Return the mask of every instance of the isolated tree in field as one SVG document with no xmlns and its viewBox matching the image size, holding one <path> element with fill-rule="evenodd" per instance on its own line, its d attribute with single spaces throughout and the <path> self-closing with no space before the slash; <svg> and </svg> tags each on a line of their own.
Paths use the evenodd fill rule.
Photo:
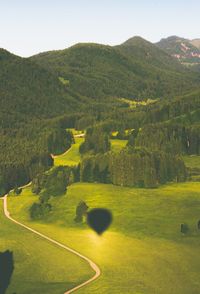
<svg viewBox="0 0 200 294">
<path fill-rule="evenodd" d="M 77 204 L 76 212 L 76 216 L 74 220 L 79 223 L 83 221 L 83 217 L 86 216 L 87 212 L 89 207 L 87 205 L 84 201 L 80 201 L 78 205 Z"/>
<path fill-rule="evenodd" d="M 182 223 L 181 226 L 181 233 L 183 234 L 187 234 L 189 232 L 189 228 L 187 224 L 186 223 Z"/>
<path fill-rule="evenodd" d="M 200 219 L 197 224 L 197 227 L 199 231 L 200 229 Z"/>
</svg>

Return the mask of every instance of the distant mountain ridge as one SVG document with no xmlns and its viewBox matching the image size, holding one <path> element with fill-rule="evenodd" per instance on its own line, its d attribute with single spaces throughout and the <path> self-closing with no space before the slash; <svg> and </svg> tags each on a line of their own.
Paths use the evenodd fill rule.
<svg viewBox="0 0 200 294">
<path fill-rule="evenodd" d="M 167 38 L 166 38 L 155 44 L 158 46 L 158 47 L 177 59 L 183 64 L 188 65 L 196 65 L 200 64 L 200 39 L 196 39 L 192 40 L 181 38 L 176 36 L 172 36 Z"/>
<path fill-rule="evenodd" d="M 37 63 L 41 66 L 50 71 L 58 77 L 68 81 L 69 89 L 78 92 L 78 94 L 95 99 L 99 99 L 103 97 L 124 97 L 132 99 L 159 98 L 180 95 L 187 92 L 196 87 L 197 83 L 197 79 L 195 75 L 178 63 L 176 59 L 167 54 L 155 45 L 139 37 L 135 37 L 118 46 L 111 46 L 89 43 L 82 43 L 63 50 L 45 52 L 34 56 L 29 59 Z"/>
<path fill-rule="evenodd" d="M 200 48 L 200 38 L 198 39 L 194 39 L 190 41 L 192 45 L 198 48 L 199 50 Z"/>
</svg>

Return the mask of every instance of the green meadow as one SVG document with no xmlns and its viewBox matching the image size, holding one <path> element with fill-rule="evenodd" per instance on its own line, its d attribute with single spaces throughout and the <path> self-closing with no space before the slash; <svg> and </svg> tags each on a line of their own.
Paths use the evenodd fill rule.
<svg viewBox="0 0 200 294">
<path fill-rule="evenodd" d="M 200 156 L 196 155 L 191 155 L 189 156 L 183 156 L 183 160 L 184 160 L 186 166 L 190 168 L 200 168 Z"/>
<path fill-rule="evenodd" d="M 14 273 L 10 285 L 6 294 L 11 294 L 15 293 L 20 294 L 51 293 L 49 294 L 64 293 L 68 289 L 84 281 L 92 275 L 92 271 L 88 265 L 88 264 L 63 249 L 56 246 L 38 236 L 15 224 L 4 217 L 3 210 L 3 201 L 0 201 L 0 253 L 8 249 L 14 252 Z M 18 197 L 18 201 L 14 203 L 17 204 L 22 203 Z M 77 266 L 79 270 L 77 273 Z"/>
<path fill-rule="evenodd" d="M 84 140 L 84 138 L 75 138 L 75 144 L 73 144 L 71 148 L 67 152 L 62 155 L 58 156 L 54 158 L 54 164 L 55 166 L 64 165 L 76 165 L 80 162 L 81 158 L 80 157 L 79 148 L 81 144 Z"/>
<path fill-rule="evenodd" d="M 125 188 L 111 185 L 99 184 L 78 183 L 70 186 L 66 194 L 52 199 L 53 210 L 47 219 L 41 222 L 34 222 L 30 220 L 28 211 L 30 206 L 38 198 L 31 193 L 30 188 L 25 189 L 20 197 L 9 197 L 9 209 L 13 217 L 73 248 L 86 255 L 99 265 L 102 271 L 102 275 L 97 281 L 77 292 L 80 293 L 139 293 L 186 294 L 190 293 L 195 294 L 199 293 L 200 285 L 199 275 L 200 271 L 200 258 L 199 254 L 200 234 L 197 229 L 197 222 L 200 217 L 200 183 L 170 184 L 156 190 Z M 77 225 L 74 220 L 76 206 L 80 200 L 84 200 L 90 208 L 99 207 L 105 207 L 111 209 L 113 216 L 113 222 L 109 230 L 101 238 L 88 228 L 86 224 Z M 185 236 L 180 233 L 180 226 L 183 222 L 189 224 L 190 232 Z M 77 264 L 76 272 L 81 274 L 83 263 Z"/>
<path fill-rule="evenodd" d="M 121 149 L 125 147 L 128 141 L 128 140 L 113 139 L 112 141 L 111 139 L 111 150 L 117 152 L 121 150 Z"/>
<path fill-rule="evenodd" d="M 198 294 L 200 287 L 200 256 L 199 252 L 200 242 L 200 233 L 197 228 L 197 223 L 200 218 L 200 182 L 188 182 L 186 183 L 172 183 L 153 189 L 126 188 L 120 186 L 92 183 L 77 183 L 69 186 L 66 194 L 58 197 L 52 197 L 50 201 L 53 208 L 48 217 L 41 221 L 32 221 L 29 216 L 29 209 L 33 202 L 37 202 L 38 196 L 33 195 L 30 187 L 23 190 L 20 196 L 9 195 L 8 200 L 8 207 L 12 217 L 80 252 L 94 261 L 101 268 L 102 274 L 96 281 L 76 292 L 86 294 L 93 293 L 106 294 L 111 293 L 122 294 Z M 4 219 L 7 226 L 13 228 L 14 233 L 9 235 L 13 241 L 13 235 L 27 246 L 31 258 L 39 252 L 41 258 L 37 259 L 37 264 L 45 276 L 40 280 L 55 293 L 63 293 L 61 289 L 73 285 L 68 282 L 73 280 L 75 285 L 93 275 L 84 262 L 71 254 L 53 246 L 47 242 L 39 239 L 38 244 L 34 243 L 37 238 L 32 234 L 23 230 L 15 225 Z M 113 222 L 109 230 L 100 237 L 88 227 L 86 223 L 78 224 L 74 222 L 76 207 L 80 200 L 84 200 L 90 208 L 103 207 L 110 209 L 113 215 Z M 76 164 L 81 160 L 78 150 L 83 139 L 76 139 L 76 143 L 72 147 L 69 152 L 56 158 L 55 165 Z M 16 269 L 17 278 L 13 277 L 12 289 L 17 288 L 17 282 L 24 274 L 30 276 L 29 270 L 25 271 L 21 262 Z M 119 150 L 126 144 L 125 140 L 112 140 L 112 149 Z M 180 223 L 186 223 L 189 227 L 189 234 L 183 235 L 180 231 Z M 41 276 L 35 273 L 32 279 L 34 287 L 43 287 L 39 283 Z M 55 288 L 52 288 L 51 269 L 54 274 Z M 19 250 L 24 255 L 24 247 L 20 246 Z M 37 293 L 52 293 L 45 290 Z M 56 266 L 50 265 L 56 260 Z M 21 230 L 24 234 L 21 240 Z M 30 272 L 35 270 L 30 266 Z M 59 278 L 62 282 L 56 284 Z M 32 253 L 32 247 L 36 250 Z M 26 289 L 32 285 L 28 284 Z M 48 270 L 46 265 L 48 260 Z"/>
<path fill-rule="evenodd" d="M 84 142 L 84 138 L 75 138 L 75 144 L 73 144 L 71 148 L 67 152 L 62 155 L 58 156 L 54 158 L 54 166 L 67 165 L 76 165 L 80 162 L 81 158 L 80 156 L 79 149 L 80 145 Z M 111 140 L 111 149 L 114 151 L 119 151 L 124 147 L 126 146 L 127 142 L 127 140 L 124 140 L 115 139 Z"/>
</svg>

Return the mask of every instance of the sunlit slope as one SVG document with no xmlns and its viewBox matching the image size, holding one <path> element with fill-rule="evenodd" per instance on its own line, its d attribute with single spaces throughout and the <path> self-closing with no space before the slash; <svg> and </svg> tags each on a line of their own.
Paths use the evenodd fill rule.
<svg viewBox="0 0 200 294">
<path fill-rule="evenodd" d="M 200 287 L 199 275 L 200 271 L 200 258 L 199 253 L 200 239 L 196 224 L 200 215 L 200 183 L 171 184 L 157 189 L 138 189 L 118 187 L 113 185 L 78 183 L 69 187 L 67 194 L 58 198 L 52 198 L 53 211 L 49 218 L 42 222 L 30 222 L 27 209 L 36 198 L 30 193 L 30 188 L 25 190 L 20 197 L 10 197 L 8 204 L 12 215 L 40 231 L 74 248 L 94 260 L 102 268 L 102 276 L 88 287 L 82 289 L 77 293 L 100 293 L 104 294 L 111 293 L 138 293 L 153 294 L 157 293 L 168 294 L 197 294 Z M 84 224 L 78 225 L 74 223 L 75 210 L 77 203 L 84 199 L 90 208 L 97 207 L 105 207 L 111 209 L 114 217 L 114 221 L 110 229 L 100 238 Z M 183 221 L 190 226 L 190 233 L 184 237 L 180 232 L 180 225 Z"/>
<path fill-rule="evenodd" d="M 54 164 L 55 166 L 64 165 L 77 165 L 80 161 L 81 157 L 80 159 L 79 149 L 80 145 L 84 140 L 83 138 L 75 138 L 75 144 L 73 144 L 71 148 L 65 153 L 63 155 L 57 156 L 54 159 Z"/>
<path fill-rule="evenodd" d="M 81 144 L 82 143 L 84 142 L 84 138 L 75 138 L 75 144 L 73 144 L 71 148 L 65 153 L 63 155 L 57 156 L 54 159 L 54 166 L 65 165 L 69 165 L 69 166 L 73 165 L 77 165 L 80 161 L 81 160 L 81 156 L 79 152 L 79 148 Z M 111 149 L 114 151 L 119 151 L 124 147 L 125 147 L 128 141 L 127 140 L 123 140 L 113 139 L 115 140 L 111 140 Z"/>
<path fill-rule="evenodd" d="M 58 247 L 29 232 L 17 225 L 6 219 L 3 214 L 3 201 L 0 200 L 0 253 L 8 249 L 14 252 L 14 256 L 15 268 L 10 287 L 6 293 L 9 294 L 17 293 L 22 294 L 36 294 L 34 293 L 43 294 L 49 293 L 47 294 L 63 293 L 68 289 L 85 280 L 92 275 L 92 272 L 87 264 L 77 257 Z M 18 204 L 20 204 L 20 197 L 18 200 Z M 78 267 L 80 271 L 76 271 Z"/>
</svg>

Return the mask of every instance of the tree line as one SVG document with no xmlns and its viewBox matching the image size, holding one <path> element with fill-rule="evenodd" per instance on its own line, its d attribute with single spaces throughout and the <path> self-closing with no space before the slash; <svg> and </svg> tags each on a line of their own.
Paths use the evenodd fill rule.
<svg viewBox="0 0 200 294">
<path fill-rule="evenodd" d="M 127 147 L 118 152 L 108 152 L 104 154 L 99 154 L 86 157 L 82 160 L 80 167 L 80 181 L 92 182 L 111 183 L 116 185 L 137 187 L 154 188 L 169 181 L 185 181 L 187 176 L 186 168 L 182 160 L 178 157 L 174 156 L 171 154 L 160 151 L 152 151 L 142 148 L 137 148 Z"/>
</svg>

